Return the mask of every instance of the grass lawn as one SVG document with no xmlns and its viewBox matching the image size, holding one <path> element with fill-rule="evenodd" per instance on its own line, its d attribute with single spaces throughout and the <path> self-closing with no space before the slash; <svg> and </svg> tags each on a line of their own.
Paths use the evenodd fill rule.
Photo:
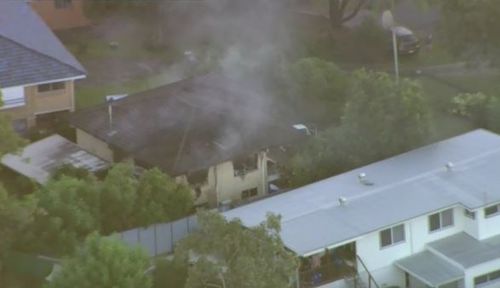
<svg viewBox="0 0 500 288">
<path fill-rule="evenodd" d="M 433 142 L 441 140 L 467 132 L 477 128 L 472 122 L 467 119 L 453 115 L 449 112 L 451 99 L 461 91 L 455 88 L 455 87 L 436 80 L 432 78 L 425 77 L 421 77 L 417 79 L 422 85 L 428 102 L 431 107 L 431 112 L 432 122 L 435 134 L 430 142 Z"/>
<path fill-rule="evenodd" d="M 76 90 L 76 105 L 77 109 L 85 108 L 99 104 L 104 103 L 106 95 L 119 94 L 131 94 L 147 90 L 179 80 L 177 75 L 171 71 L 167 71 L 147 78 L 139 79 L 121 84 L 115 84 L 96 86 L 77 86 Z"/>
</svg>

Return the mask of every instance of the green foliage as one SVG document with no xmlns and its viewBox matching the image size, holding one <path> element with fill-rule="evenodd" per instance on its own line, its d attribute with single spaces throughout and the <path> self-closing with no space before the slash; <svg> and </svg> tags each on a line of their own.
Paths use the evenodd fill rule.
<svg viewBox="0 0 500 288">
<path fill-rule="evenodd" d="M 143 172 L 139 181 L 137 192 L 137 209 L 135 209 L 135 218 L 139 225 L 144 226 L 156 223 L 175 220 L 184 216 L 191 212 L 193 204 L 193 200 L 191 192 L 186 186 L 178 184 L 171 178 L 156 168 Z"/>
<path fill-rule="evenodd" d="M 254 228 L 244 228 L 239 220 L 228 221 L 222 216 L 214 212 L 200 212 L 198 218 L 200 229 L 179 243 L 175 252 L 175 260 L 184 263 L 191 263 L 185 288 L 203 288 L 210 284 L 222 286 L 222 282 L 228 287 L 255 288 L 253 287 L 272 288 L 289 287 L 294 276 L 298 263 L 294 255 L 285 248 L 279 236 L 280 229 L 279 217 L 269 216 L 267 221 Z"/>
<path fill-rule="evenodd" d="M 150 266 L 147 254 L 143 250 L 136 248 L 134 249 L 130 248 L 116 239 L 102 237 L 95 235 L 91 235 L 85 242 L 84 246 L 78 250 L 76 254 L 72 257 L 63 262 L 62 270 L 56 276 L 53 281 L 46 285 L 46 288 L 68 288 L 66 287 L 78 288 L 110 287 L 131 288 L 147 288 L 152 287 L 152 278 L 145 272 Z"/>
<path fill-rule="evenodd" d="M 70 164 L 65 164 L 60 167 L 53 173 L 52 178 L 56 180 L 62 178 L 63 176 L 67 176 L 79 179 L 85 179 L 91 177 L 92 174 L 86 169 L 84 168 L 77 168 Z"/>
<path fill-rule="evenodd" d="M 432 137 L 432 127 L 430 119 L 430 108 L 427 104 L 423 95 L 422 89 L 418 83 L 407 79 L 402 79 L 398 85 L 389 75 L 383 73 L 360 70 L 353 73 L 352 83 L 340 126 L 327 129 L 311 139 L 290 161 L 285 168 L 285 175 L 290 185 L 298 186 L 313 182 L 390 156 L 395 155 L 419 146 Z"/>
<path fill-rule="evenodd" d="M 359 70 L 353 73 L 353 83 L 342 123 L 348 129 L 355 132 L 358 138 L 353 140 L 361 141 L 362 147 L 361 151 L 368 161 L 382 158 L 402 152 L 425 143 L 431 134 L 430 109 L 424 97 L 422 88 L 419 83 L 408 79 L 402 79 L 398 85 L 391 76 L 385 73 Z"/>
<path fill-rule="evenodd" d="M 32 223 L 34 214 L 36 210 L 36 203 L 33 198 L 28 197 L 26 198 L 20 199 L 10 196 L 0 183 L 0 233 L 1 237 L 0 244 L 0 272 L 2 265 L 2 258 L 11 248 L 27 227 Z"/>
<path fill-rule="evenodd" d="M 452 104 L 451 113 L 469 118 L 475 122 L 479 126 L 484 127 L 488 125 L 488 116 L 490 107 L 494 99 L 482 93 L 478 92 L 479 93 L 461 93 L 456 96 L 451 100 Z"/>
<path fill-rule="evenodd" d="M 32 231 L 32 235 L 28 238 L 27 242 L 32 244 L 37 251 L 58 255 L 66 255 L 72 253 L 77 245 L 90 233 L 99 230 L 99 213 L 100 201 L 99 192 L 96 181 L 92 179 L 79 179 L 63 175 L 58 180 L 52 180 L 39 190 L 35 192 L 35 196 L 38 200 L 39 209 L 43 212 L 37 216 Z"/>
<path fill-rule="evenodd" d="M 348 76 L 333 63 L 322 60 L 318 58 L 303 58 L 292 64 L 288 70 L 291 102 L 297 113 L 304 114 L 313 122 L 318 123 L 335 121 L 340 118 L 346 97 L 349 84 Z"/>
<path fill-rule="evenodd" d="M 154 279 L 154 288 L 169 288 L 184 287 L 186 282 L 187 276 L 187 271 L 188 267 L 183 263 L 176 263 L 165 259 L 161 259 L 156 262 L 156 268 L 153 275 Z"/>
<path fill-rule="evenodd" d="M 449 0 L 445 1 L 440 1 L 442 14 L 441 25 L 442 34 L 439 36 L 444 39 L 443 43 L 447 45 L 450 51 L 458 55 L 463 55 L 473 59 L 490 59 L 498 61 L 500 54 L 500 39 L 497 35 L 497 28 L 500 24 L 500 2 L 496 0 Z"/>
<path fill-rule="evenodd" d="M 0 157 L 6 153 L 15 151 L 21 147 L 26 144 L 26 141 L 18 136 L 13 130 L 10 120 L 6 115 L 0 114 Z M 0 107 L 3 106 L 1 89 L 0 91 Z"/>
<path fill-rule="evenodd" d="M 107 175 L 102 183 L 101 200 L 101 211 L 103 222 L 103 230 L 106 234 L 111 232 L 124 230 L 133 226 L 135 221 L 131 221 L 131 217 L 134 213 L 135 205 L 138 198 L 137 192 L 138 182 L 134 174 L 134 170 L 133 165 L 121 163 L 115 165 L 109 170 Z"/>
</svg>

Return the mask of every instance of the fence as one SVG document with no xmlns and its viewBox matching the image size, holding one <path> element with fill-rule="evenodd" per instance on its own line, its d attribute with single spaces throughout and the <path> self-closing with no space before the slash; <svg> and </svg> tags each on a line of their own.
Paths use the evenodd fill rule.
<svg viewBox="0 0 500 288">
<path fill-rule="evenodd" d="M 125 243 L 132 246 L 141 246 L 148 252 L 151 257 L 157 256 L 163 254 L 168 254 L 174 251 L 175 244 L 197 229 L 198 225 L 197 219 L 195 215 L 172 222 L 156 224 L 143 228 L 137 228 L 118 233 L 117 236 Z"/>
</svg>

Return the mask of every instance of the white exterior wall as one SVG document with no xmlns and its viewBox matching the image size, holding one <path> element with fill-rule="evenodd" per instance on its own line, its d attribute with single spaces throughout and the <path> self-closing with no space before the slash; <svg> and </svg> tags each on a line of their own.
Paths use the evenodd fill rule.
<svg viewBox="0 0 500 288">
<path fill-rule="evenodd" d="M 241 200 L 241 192 L 250 189 L 257 188 L 258 197 L 268 193 L 267 184 L 267 156 L 265 152 L 259 152 L 257 159 L 257 169 L 248 172 L 243 176 L 235 176 L 233 164 L 230 160 L 209 168 L 208 173 L 208 180 L 201 188 L 202 194 L 196 201 L 196 205 L 201 205 L 208 202 L 211 206 L 215 206 L 218 203 L 229 200 L 232 201 L 237 201 Z"/>
<path fill-rule="evenodd" d="M 462 206 L 453 208 L 454 225 L 434 232 L 429 232 L 428 218 L 430 214 L 418 217 L 405 222 L 405 242 L 399 243 L 389 246 L 380 248 L 380 231 L 385 229 L 382 229 L 368 234 L 356 241 L 356 251 L 374 277 L 378 284 L 396 285 L 404 287 L 404 273 L 392 264 L 397 260 L 423 251 L 427 243 L 441 239 L 463 231 L 466 221 Z"/>
<path fill-rule="evenodd" d="M 478 211 L 476 214 L 476 218 L 478 221 L 479 238 L 480 240 L 494 236 L 500 234 L 500 213 L 493 215 L 488 218 L 486 218 L 484 212 L 484 208 L 480 208 L 482 209 L 478 209 Z"/>
<path fill-rule="evenodd" d="M 464 232 L 468 233 L 468 234 L 477 239 L 481 239 L 480 237 L 479 228 L 481 220 L 481 218 L 484 218 L 482 212 L 483 214 L 482 209 L 474 210 L 470 210 L 474 212 L 475 212 L 475 219 L 472 219 L 465 216 L 465 208 L 462 208 L 463 219 L 464 227 Z"/>
<path fill-rule="evenodd" d="M 474 288 L 474 278 L 478 276 L 492 272 L 500 269 L 500 259 L 495 259 L 497 260 L 492 261 L 470 268 L 465 271 L 465 278 L 464 276 L 465 284 L 465 288 Z M 498 279 L 480 286 L 482 288 L 496 288 L 500 287 L 500 280 Z"/>
</svg>

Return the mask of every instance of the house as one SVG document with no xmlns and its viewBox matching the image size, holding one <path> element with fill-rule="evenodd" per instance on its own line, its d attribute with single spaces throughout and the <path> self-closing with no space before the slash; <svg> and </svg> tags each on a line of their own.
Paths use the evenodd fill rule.
<svg viewBox="0 0 500 288">
<path fill-rule="evenodd" d="M 67 111 L 73 111 L 75 106 L 74 95 L 74 81 L 85 77 L 85 70 L 81 65 L 62 44 L 41 19 L 25 1 L 0 1 L 0 84 L 3 105 L 0 109 L 0 113 L 8 114 L 13 120 L 14 127 L 19 131 L 35 125 L 37 119 L 56 112 Z"/>
<path fill-rule="evenodd" d="M 85 0 L 31 0 L 30 3 L 32 7 L 41 17 L 52 30 L 60 30 L 87 26 L 90 24 L 90 20 L 85 16 L 84 5 Z"/>
<path fill-rule="evenodd" d="M 264 220 L 268 211 L 282 216 L 281 236 L 286 246 L 301 258 L 301 266 L 298 275 L 300 287 L 345 287 L 363 282 L 367 285 L 358 287 L 482 287 L 500 287 L 500 155 L 500 136 L 484 130 L 477 130 L 347 172 L 279 195 L 228 211 L 224 215 L 230 219 L 238 218 L 249 228 Z"/>
<path fill-rule="evenodd" d="M 219 74 L 209 74 L 184 80 L 133 95 L 95 107 L 78 111 L 71 118 L 71 124 L 76 128 L 77 142 L 82 148 L 110 162 L 133 160 L 136 165 L 146 168 L 158 167 L 182 183 L 190 184 L 196 197 L 196 204 L 214 207 L 222 204 L 267 195 L 269 191 L 269 182 L 277 178 L 273 160 L 268 153 L 271 149 L 278 150 L 283 146 L 294 142 L 304 134 L 288 124 L 278 124 L 285 122 L 281 117 L 277 120 L 274 114 L 278 110 L 267 104 L 265 99 L 244 84 Z"/>
</svg>

